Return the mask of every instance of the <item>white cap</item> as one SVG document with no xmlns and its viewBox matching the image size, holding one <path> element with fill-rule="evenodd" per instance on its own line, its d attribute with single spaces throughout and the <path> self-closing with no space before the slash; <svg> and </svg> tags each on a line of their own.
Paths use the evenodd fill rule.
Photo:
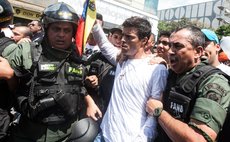
<svg viewBox="0 0 230 142">
<path fill-rule="evenodd" d="M 220 46 L 225 53 L 228 57 L 230 60 L 230 36 L 225 36 L 227 37 L 223 37 L 220 42 Z"/>
</svg>

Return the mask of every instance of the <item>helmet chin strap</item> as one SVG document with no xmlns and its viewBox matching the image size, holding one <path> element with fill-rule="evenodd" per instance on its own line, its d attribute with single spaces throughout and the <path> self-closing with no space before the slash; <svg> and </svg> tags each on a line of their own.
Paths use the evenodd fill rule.
<svg viewBox="0 0 230 142">
<path fill-rule="evenodd" d="M 45 36 L 42 44 L 43 44 L 45 48 L 42 49 L 50 54 L 48 55 L 51 55 L 56 58 L 64 58 L 72 53 L 73 49 L 72 50 L 71 46 L 67 49 L 63 49 L 52 47 L 49 43 L 47 37 Z"/>
</svg>

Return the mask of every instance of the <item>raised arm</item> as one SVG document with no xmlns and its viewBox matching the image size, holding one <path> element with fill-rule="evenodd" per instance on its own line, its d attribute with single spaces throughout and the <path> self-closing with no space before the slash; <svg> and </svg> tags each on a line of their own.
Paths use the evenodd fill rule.
<svg viewBox="0 0 230 142">
<path fill-rule="evenodd" d="M 114 65 L 116 65 L 116 60 L 117 56 L 120 52 L 120 50 L 112 45 L 107 38 L 103 30 L 102 31 L 102 27 L 98 24 L 95 24 L 92 30 L 94 38 L 100 48 L 101 51 L 104 56 Z"/>
</svg>

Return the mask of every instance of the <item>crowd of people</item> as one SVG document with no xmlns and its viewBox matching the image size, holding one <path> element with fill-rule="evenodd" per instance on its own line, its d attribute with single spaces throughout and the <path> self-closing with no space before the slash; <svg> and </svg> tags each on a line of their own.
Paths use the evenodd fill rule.
<svg viewBox="0 0 230 142">
<path fill-rule="evenodd" d="M 189 25 L 170 31 L 160 31 L 157 38 L 152 32 L 150 22 L 143 17 L 135 16 L 126 19 L 120 26 L 111 28 L 107 34 L 103 31 L 103 15 L 99 13 L 87 41 L 86 47 L 82 57 L 76 50 L 74 40 L 79 20 L 79 16 L 71 6 L 63 2 L 55 3 L 45 8 L 41 20 L 35 20 L 25 25 L 18 23 L 13 23 L 13 10 L 8 0 L 1 0 L 0 5 L 3 9 L 0 13 L 0 26 L 1 30 L 0 39 L 0 89 L 0 141 L 11 142 L 32 142 L 36 141 L 49 142 L 65 141 L 88 142 L 148 142 L 193 141 L 224 142 L 229 140 L 228 132 L 230 127 L 229 117 L 230 95 L 230 77 L 229 54 L 230 42 L 229 37 L 224 37 L 220 40 L 214 31 Z"/>
</svg>

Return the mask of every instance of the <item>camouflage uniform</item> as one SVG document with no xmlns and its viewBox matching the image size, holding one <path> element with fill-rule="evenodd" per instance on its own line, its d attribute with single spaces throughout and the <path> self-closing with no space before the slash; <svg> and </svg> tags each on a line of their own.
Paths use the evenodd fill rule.
<svg viewBox="0 0 230 142">
<path fill-rule="evenodd" d="M 172 97 L 176 95 L 168 95 L 173 92 L 174 92 L 172 88 L 176 88 L 176 84 L 180 82 L 184 82 L 189 74 L 193 74 L 197 69 L 199 67 L 207 65 L 207 61 L 203 61 L 197 66 L 191 70 L 183 74 L 178 75 L 171 70 L 170 71 L 166 88 L 163 97 L 164 110 L 170 113 L 173 117 L 182 121 L 189 124 L 190 119 L 194 119 L 199 121 L 207 125 L 217 133 L 221 130 L 227 114 L 228 109 L 230 102 L 230 87 L 228 79 L 223 76 L 223 75 L 215 73 L 202 80 L 201 82 L 194 91 L 195 97 L 188 97 L 192 100 L 187 99 L 189 103 L 188 108 L 178 105 L 182 102 L 177 102 L 179 97 Z M 155 141 L 164 142 L 171 141 L 167 135 L 159 125 L 159 133 L 158 137 Z M 183 93 L 181 93 L 183 97 L 187 96 Z M 185 100 L 182 104 L 187 102 Z M 176 94 L 181 92 L 177 92 Z"/>
<path fill-rule="evenodd" d="M 17 101 L 16 108 L 21 114 L 20 122 L 17 126 L 13 128 L 12 137 L 12 141 L 61 141 L 65 139 L 70 135 L 71 127 L 74 123 L 78 121 L 81 112 L 80 110 L 82 99 L 86 94 L 86 90 L 84 86 L 84 81 L 86 69 L 82 61 L 75 52 L 75 47 L 73 44 L 65 50 L 59 50 L 55 48 L 52 48 L 48 41 L 47 34 L 40 45 L 33 43 L 23 43 L 15 47 L 11 45 L 5 48 L 3 56 L 7 58 L 15 72 L 15 74 L 19 81 L 18 88 L 15 96 Z M 78 19 L 78 16 L 71 7 L 63 3 L 57 3 L 50 6 L 44 11 L 43 22 L 46 31 L 48 28 L 50 23 L 61 22 L 68 22 L 72 24 L 74 34 Z M 67 13 L 66 15 L 62 13 Z"/>
</svg>

